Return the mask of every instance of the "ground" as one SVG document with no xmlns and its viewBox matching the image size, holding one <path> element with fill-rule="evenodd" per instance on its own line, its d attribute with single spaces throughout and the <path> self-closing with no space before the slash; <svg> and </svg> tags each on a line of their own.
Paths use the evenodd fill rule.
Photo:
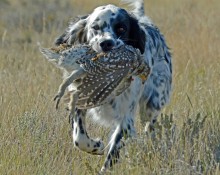
<svg viewBox="0 0 220 175">
<path fill-rule="evenodd" d="M 92 1 L 88 0 L 75 1 L 65 0 L 51 0 L 47 1 L 39 0 L 0 0 L 0 126 L 0 174 L 61 174 L 96 174 L 100 169 L 105 157 L 93 156 L 79 151 L 73 147 L 68 120 L 63 104 L 57 112 L 52 99 L 56 92 L 59 85 L 62 81 L 61 76 L 62 72 L 46 61 L 39 51 L 38 43 L 45 47 L 49 47 L 54 40 L 65 28 L 68 22 L 73 16 L 86 14 L 98 5 L 110 3 L 121 4 L 119 1 L 105 0 Z M 163 110 L 156 130 L 156 134 L 153 140 L 143 134 L 138 115 L 136 122 L 138 137 L 130 143 L 122 153 L 121 162 L 112 170 L 112 174 L 138 175 L 147 174 L 179 175 L 192 174 L 220 174 L 219 166 L 220 158 L 220 51 L 220 0 L 202 0 L 198 1 L 186 0 L 146 0 L 145 8 L 147 13 L 164 34 L 171 49 L 173 57 L 173 92 L 170 105 Z M 90 122 L 88 129 L 92 136 L 98 136 L 106 140 L 109 131 Z"/>
</svg>

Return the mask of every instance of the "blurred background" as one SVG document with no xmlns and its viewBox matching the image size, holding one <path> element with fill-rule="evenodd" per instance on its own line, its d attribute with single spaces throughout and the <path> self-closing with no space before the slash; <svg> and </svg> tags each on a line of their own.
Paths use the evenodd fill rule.
<svg viewBox="0 0 220 175">
<path fill-rule="evenodd" d="M 111 3 L 126 8 L 125 4 L 115 0 L 98 0 L 94 1 L 88 0 L 46 0 L 0 0 L 0 139 L 0 174 L 97 174 L 104 160 L 104 156 L 92 156 L 79 151 L 73 147 L 68 120 L 63 104 L 57 112 L 52 100 L 62 80 L 62 72 L 46 61 L 40 53 L 38 43 L 45 47 L 51 47 L 56 37 L 60 35 L 66 28 L 69 22 L 74 16 L 88 14 L 97 6 Z M 173 92 L 170 105 L 164 109 L 159 121 L 154 139 L 147 138 L 144 134 L 138 115 L 136 124 L 138 137 L 126 147 L 127 154 L 122 153 L 121 163 L 115 166 L 111 173 L 118 174 L 219 174 L 220 148 L 220 64 L 220 0 L 145 0 L 145 7 L 146 13 L 159 28 L 165 37 L 173 55 L 173 67 L 174 71 Z M 94 137 L 100 137 L 106 141 L 109 131 L 90 121 L 88 125 L 89 133 Z"/>
</svg>

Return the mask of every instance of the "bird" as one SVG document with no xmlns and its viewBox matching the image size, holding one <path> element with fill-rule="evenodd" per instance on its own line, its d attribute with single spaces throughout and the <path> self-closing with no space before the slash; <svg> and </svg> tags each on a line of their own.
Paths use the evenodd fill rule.
<svg viewBox="0 0 220 175">
<path fill-rule="evenodd" d="M 76 89 L 73 93 L 69 108 L 72 114 L 76 106 L 79 109 L 84 109 L 93 108 L 101 105 L 109 101 L 108 97 L 111 95 L 116 96 L 120 95 L 130 84 L 134 75 L 139 76 L 144 82 L 147 78 L 150 72 L 150 68 L 144 60 L 139 50 L 133 47 L 128 45 L 124 45 L 116 49 L 112 50 L 108 52 L 97 53 L 89 46 L 84 44 L 82 45 L 71 46 L 67 45 L 61 45 L 57 47 L 49 48 L 40 48 L 41 53 L 49 59 L 54 60 L 54 58 L 59 65 L 67 65 L 71 66 L 75 68 L 70 74 L 62 83 L 59 88 L 58 92 L 54 99 L 57 101 L 56 108 L 58 108 L 59 103 L 66 89 L 69 85 L 75 81 L 79 82 Z"/>
</svg>

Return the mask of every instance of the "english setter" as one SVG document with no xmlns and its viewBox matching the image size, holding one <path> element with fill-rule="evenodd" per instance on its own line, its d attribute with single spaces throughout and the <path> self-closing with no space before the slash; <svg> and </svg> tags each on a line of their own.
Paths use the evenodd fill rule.
<svg viewBox="0 0 220 175">
<path fill-rule="evenodd" d="M 161 110 L 169 101 L 171 92 L 172 76 L 171 54 L 163 36 L 155 25 L 144 15 L 144 5 L 142 0 L 133 1 L 127 0 L 134 8 L 131 12 L 114 5 L 109 5 L 97 7 L 92 13 L 82 17 L 71 23 L 67 30 L 61 36 L 56 39 L 55 43 L 56 45 L 65 44 L 73 45 L 78 44 L 88 44 L 97 52 L 105 52 L 119 47 L 124 44 L 130 45 L 140 50 L 151 69 L 150 75 L 147 81 L 143 85 L 141 80 L 137 77 L 132 77 L 133 80 L 129 88 L 124 91 L 121 95 L 111 98 L 108 103 L 91 109 L 85 110 L 76 109 L 76 113 L 73 126 L 73 141 L 75 146 L 84 151 L 93 154 L 104 154 L 104 145 L 102 141 L 89 138 L 85 125 L 85 116 L 91 116 L 96 122 L 111 128 L 112 132 L 107 145 L 106 148 L 108 148 L 107 156 L 101 170 L 103 172 L 119 160 L 119 154 L 120 148 L 125 144 L 121 141 L 122 137 L 126 138 L 135 136 L 135 130 L 134 123 L 137 110 L 140 109 L 140 115 L 141 121 L 144 125 L 147 124 L 145 128 L 147 130 L 153 130 L 153 127 Z M 69 89 L 69 91 L 75 88 L 73 84 Z"/>
</svg>

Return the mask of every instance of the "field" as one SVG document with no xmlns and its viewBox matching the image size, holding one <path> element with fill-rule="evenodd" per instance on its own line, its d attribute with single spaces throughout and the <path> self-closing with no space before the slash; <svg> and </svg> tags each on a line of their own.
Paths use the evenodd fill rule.
<svg viewBox="0 0 220 175">
<path fill-rule="evenodd" d="M 73 147 L 68 120 L 63 104 L 57 112 L 54 108 L 53 96 L 62 80 L 62 72 L 46 61 L 40 53 L 38 47 L 39 42 L 42 46 L 51 47 L 54 39 L 64 31 L 68 22 L 72 17 L 89 13 L 95 7 L 102 4 L 113 3 L 117 5 L 122 5 L 119 1 L 105 0 L 92 1 L 88 0 L 50 0 L 46 1 L 40 0 L 0 0 L 0 138 L 0 174 L 5 175 L 55 174 L 59 175 L 70 174 L 76 175 L 87 174 L 97 174 L 104 161 L 105 156 L 93 156 L 79 151 Z M 220 174 L 220 90 L 220 0 L 156 0 L 146 0 L 145 8 L 147 13 L 165 36 L 173 56 L 173 92 L 171 102 L 162 112 L 156 131 L 155 139 L 147 138 L 143 133 L 143 129 L 138 116 L 136 121 L 138 136 L 121 153 L 121 160 L 109 174 L 138 175 L 150 175 L 154 174 L 175 175 Z M 109 131 L 97 125 L 89 120 L 88 129 L 91 136 L 103 138 L 106 142 Z"/>
</svg>

